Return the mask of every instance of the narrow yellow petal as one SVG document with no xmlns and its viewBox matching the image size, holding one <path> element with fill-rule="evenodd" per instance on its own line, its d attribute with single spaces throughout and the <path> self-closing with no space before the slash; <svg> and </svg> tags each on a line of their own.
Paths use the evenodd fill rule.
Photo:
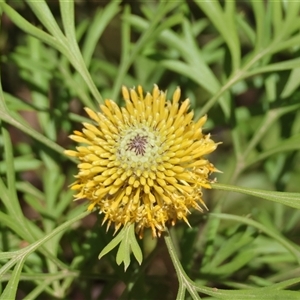
<svg viewBox="0 0 300 300">
<path fill-rule="evenodd" d="M 79 156 L 79 153 L 75 151 L 71 150 L 64 150 L 64 154 L 65 154 L 69 156 L 75 157 Z"/>
</svg>

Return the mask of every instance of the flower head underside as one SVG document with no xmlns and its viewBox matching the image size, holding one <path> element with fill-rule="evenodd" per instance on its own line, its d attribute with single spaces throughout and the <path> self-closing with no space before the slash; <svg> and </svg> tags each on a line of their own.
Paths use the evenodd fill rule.
<svg viewBox="0 0 300 300">
<path fill-rule="evenodd" d="M 101 112 L 95 112 L 88 108 L 84 108 L 94 123 L 83 123 L 84 127 L 81 131 L 74 131 L 71 139 L 83 145 L 77 147 L 75 151 L 66 149 L 66 154 L 77 158 L 80 162 L 78 166 L 79 171 L 76 176 L 76 181 L 71 188 L 77 191 L 76 199 L 86 198 L 90 202 L 89 211 L 96 207 L 104 216 L 103 223 L 107 222 L 108 229 L 114 222 L 116 231 L 128 223 L 135 223 L 136 232 L 142 237 L 145 228 L 151 228 L 153 237 L 160 236 L 167 224 L 175 225 L 177 220 L 183 220 L 188 224 L 187 218 L 191 208 L 202 211 L 202 207 L 206 207 L 202 199 L 202 188 L 210 188 L 209 174 L 217 170 L 204 156 L 215 150 L 217 145 L 210 136 L 202 133 L 202 128 L 206 120 L 205 116 L 193 122 L 193 111 L 189 111 L 190 102 L 188 98 L 180 104 L 180 88 L 176 89 L 171 100 L 166 100 L 166 94 L 155 85 L 152 92 L 145 95 L 141 86 L 136 89 L 121 88 L 126 107 L 119 107 L 113 100 L 106 100 L 104 104 L 100 106 Z"/>
</svg>

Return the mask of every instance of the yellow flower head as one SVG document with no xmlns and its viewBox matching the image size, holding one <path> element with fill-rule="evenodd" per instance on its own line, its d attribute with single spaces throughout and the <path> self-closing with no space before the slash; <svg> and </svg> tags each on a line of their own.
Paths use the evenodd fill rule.
<svg viewBox="0 0 300 300">
<path fill-rule="evenodd" d="M 123 225 L 130 223 L 135 223 L 136 231 L 142 238 L 144 228 L 151 228 L 153 237 L 160 236 L 167 223 L 173 225 L 178 221 L 183 219 L 188 225 L 187 216 L 192 208 L 202 211 L 200 204 L 206 207 L 202 199 L 202 187 L 210 188 L 209 174 L 217 169 L 203 156 L 210 153 L 216 149 L 217 145 L 209 136 L 202 133 L 202 127 L 206 120 L 206 115 L 197 121 L 193 121 L 193 111 L 189 112 L 190 103 L 189 98 L 179 104 L 181 92 L 179 86 L 174 93 L 171 101 L 166 99 L 166 94 L 155 85 L 152 94 L 148 93 L 144 96 L 142 87 L 138 86 L 137 90 L 123 87 L 122 93 L 127 106 L 120 108 L 113 100 L 106 100 L 104 105 L 100 105 L 101 112 L 95 112 L 88 108 L 84 108 L 95 124 L 85 123 L 82 132 L 76 131 L 69 138 L 85 145 L 76 147 L 77 151 L 65 150 L 66 155 L 79 158 L 77 181 L 70 187 L 78 192 L 76 199 L 87 198 L 90 202 L 89 211 L 96 207 L 105 215 L 103 223 L 108 222 L 108 229 L 113 222 L 116 231 Z"/>
</svg>

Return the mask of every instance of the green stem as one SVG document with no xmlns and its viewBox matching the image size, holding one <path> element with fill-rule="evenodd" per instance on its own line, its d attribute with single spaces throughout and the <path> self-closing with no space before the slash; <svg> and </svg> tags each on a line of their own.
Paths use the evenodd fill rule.
<svg viewBox="0 0 300 300">
<path fill-rule="evenodd" d="M 178 280 L 179 280 L 179 289 L 177 294 L 177 298 L 179 300 L 184 299 L 185 291 L 185 290 L 189 290 L 188 291 L 194 300 L 198 300 L 201 299 L 196 290 L 193 283 L 184 270 L 180 262 L 170 235 L 170 233 L 167 229 L 167 233 L 164 236 L 165 242 L 169 253 L 176 272 Z"/>
</svg>

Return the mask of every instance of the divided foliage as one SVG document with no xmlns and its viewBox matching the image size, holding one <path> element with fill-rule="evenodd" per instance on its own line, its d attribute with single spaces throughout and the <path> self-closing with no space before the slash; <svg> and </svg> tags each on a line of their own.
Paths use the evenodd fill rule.
<svg viewBox="0 0 300 300">
<path fill-rule="evenodd" d="M 0 271 L 0 299 L 75 299 L 124 299 L 300 299 L 300 187 L 300 1 L 267 1 L 259 0 L 237 1 L 109 1 L 105 4 L 97 1 L 5 1 L 0 1 L 0 51 L 1 55 L 0 108 Z M 224 142 L 210 158 L 222 173 L 212 188 L 203 195 L 210 212 L 203 214 L 193 212 L 189 219 L 192 227 L 181 224 L 171 229 L 164 239 L 154 240 L 146 233 L 145 238 L 137 243 L 131 230 L 122 232 L 122 236 L 113 238 L 113 233 L 101 227 L 101 216 L 87 213 L 85 203 L 73 202 L 73 194 L 68 188 L 75 174 L 76 162 L 64 156 L 63 149 L 73 147 L 67 136 L 86 119 L 83 110 L 84 105 L 94 109 L 107 97 L 121 104 L 120 89 L 123 84 L 130 87 L 140 85 L 151 91 L 154 83 L 172 93 L 179 84 L 183 95 L 190 98 L 197 117 L 208 113 L 207 131 L 212 133 L 214 140 Z M 173 288 L 179 281 L 178 292 Z M 120 243 L 119 250 L 113 249 Z"/>
</svg>

